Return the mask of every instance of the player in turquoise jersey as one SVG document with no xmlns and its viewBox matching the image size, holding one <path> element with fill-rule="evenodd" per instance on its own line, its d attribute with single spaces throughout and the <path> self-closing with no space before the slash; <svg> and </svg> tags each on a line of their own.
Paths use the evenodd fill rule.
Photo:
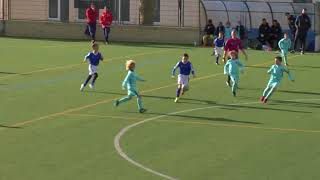
<svg viewBox="0 0 320 180">
<path fill-rule="evenodd" d="M 268 72 L 271 76 L 267 86 L 263 93 L 263 95 L 260 99 L 261 102 L 266 103 L 267 103 L 268 100 L 275 91 L 278 86 L 279 86 L 282 79 L 283 75 L 284 72 L 288 73 L 289 79 L 289 80 L 294 81 L 294 80 L 291 74 L 287 68 L 283 66 L 282 65 L 282 57 L 278 56 L 275 59 L 275 64 L 271 66 L 271 67 L 268 71 Z"/>
<path fill-rule="evenodd" d="M 239 79 L 239 68 L 241 72 L 242 70 L 243 72 L 244 66 L 240 61 L 238 58 L 238 55 L 236 51 L 231 51 L 230 54 L 231 59 L 228 60 L 224 67 L 224 74 L 229 75 L 232 81 L 232 90 L 233 96 L 236 96 L 236 92 L 238 87 Z"/>
<path fill-rule="evenodd" d="M 137 101 L 138 107 L 140 113 L 143 113 L 147 110 L 143 108 L 141 97 L 138 93 L 136 85 L 136 81 L 138 80 L 140 81 L 144 81 L 144 79 L 140 77 L 134 72 L 136 63 L 132 60 L 130 60 L 126 62 L 126 69 L 128 72 L 128 73 L 122 84 L 123 89 L 127 89 L 128 93 L 128 95 L 127 96 L 115 101 L 114 105 L 117 107 L 119 105 L 128 101 L 132 99 L 133 95 L 137 97 Z"/>
<path fill-rule="evenodd" d="M 291 41 L 287 33 L 284 33 L 284 38 L 279 41 L 278 45 L 281 51 L 281 54 L 285 64 L 285 66 L 286 66 L 290 65 L 288 64 L 288 60 L 287 56 L 290 48 L 291 48 Z"/>
</svg>

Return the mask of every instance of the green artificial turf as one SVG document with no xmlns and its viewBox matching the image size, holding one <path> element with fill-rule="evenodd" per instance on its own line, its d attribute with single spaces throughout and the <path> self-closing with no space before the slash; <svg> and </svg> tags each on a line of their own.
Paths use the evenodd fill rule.
<svg viewBox="0 0 320 180">
<path fill-rule="evenodd" d="M 105 58 L 105 62 L 99 66 L 99 76 L 95 90 L 90 90 L 88 86 L 84 92 L 79 91 L 80 85 L 88 75 L 87 64 L 81 62 L 90 49 L 90 45 L 86 42 L 0 38 L 1 65 L 0 76 L 0 180 L 159 180 L 163 178 L 130 164 L 119 155 L 114 146 L 114 139 L 121 129 L 139 121 L 155 118 L 131 129 L 123 135 L 120 143 L 123 150 L 128 156 L 146 167 L 174 178 L 192 180 L 311 180 L 320 179 L 319 165 L 320 161 L 320 86 L 318 80 L 320 65 L 320 55 L 309 53 L 303 56 L 296 54 L 289 57 L 290 68 L 296 81 L 291 83 L 286 74 L 278 90 L 267 105 L 259 103 L 259 98 L 268 81 L 269 76 L 266 72 L 273 62 L 276 53 L 248 50 L 249 61 L 241 60 L 247 67 L 240 78 L 240 87 L 237 98 L 232 97 L 231 89 L 226 86 L 222 65 L 217 66 L 209 48 L 197 48 L 190 46 L 120 43 L 99 47 Z M 122 81 L 126 74 L 124 64 L 127 59 L 134 59 L 137 63 L 136 72 L 147 80 L 137 84 L 143 98 L 143 102 L 148 111 L 144 114 L 138 114 L 135 99 L 117 108 L 113 107 L 112 101 L 127 94 L 121 88 Z M 188 53 L 198 76 L 190 81 L 190 89 L 179 103 L 174 103 L 176 80 L 171 78 L 171 70 L 184 52 Z M 183 113 L 173 112 L 188 111 Z"/>
</svg>

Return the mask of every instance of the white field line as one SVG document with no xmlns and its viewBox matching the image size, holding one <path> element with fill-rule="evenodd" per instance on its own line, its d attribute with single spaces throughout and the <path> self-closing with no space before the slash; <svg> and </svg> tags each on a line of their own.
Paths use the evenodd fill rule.
<svg viewBox="0 0 320 180">
<path fill-rule="evenodd" d="M 130 130 L 135 127 L 139 126 L 148 122 L 160 119 L 168 116 L 173 115 L 190 112 L 201 110 L 223 107 L 224 106 L 219 105 L 215 105 L 213 106 L 209 106 L 205 107 L 195 108 L 179 111 L 173 112 L 167 114 L 154 117 L 143 120 L 132 124 L 125 127 L 121 129 L 114 139 L 114 146 L 118 154 L 127 161 L 134 165 L 135 166 L 153 174 L 169 180 L 177 180 L 178 178 L 173 177 L 157 171 L 147 167 L 129 157 L 123 150 L 120 144 L 121 138 Z M 319 101 L 320 99 L 294 99 L 292 100 L 285 100 L 289 102 L 314 101 Z M 257 104 L 261 102 L 256 101 L 254 102 L 240 103 L 228 104 L 229 106 L 242 105 L 244 105 Z"/>
</svg>

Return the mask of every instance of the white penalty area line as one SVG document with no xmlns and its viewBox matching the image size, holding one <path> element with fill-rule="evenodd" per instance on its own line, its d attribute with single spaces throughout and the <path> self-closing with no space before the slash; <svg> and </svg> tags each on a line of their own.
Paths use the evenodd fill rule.
<svg viewBox="0 0 320 180">
<path fill-rule="evenodd" d="M 127 155 L 122 148 L 120 144 L 121 139 L 127 132 L 135 127 L 139 126 L 148 122 L 157 120 L 166 117 L 173 115 L 190 112 L 215 108 L 224 107 L 220 105 L 212 105 L 214 106 L 210 106 L 198 108 L 194 108 L 181 111 L 172 112 L 167 114 L 154 117 L 146 119 L 143 120 L 132 124 L 125 127 L 121 129 L 115 137 L 114 140 L 114 146 L 118 154 L 127 161 L 135 166 L 140 168 L 148 172 L 166 179 L 169 180 L 178 180 L 178 178 L 170 176 L 152 169 L 134 160 Z M 285 100 L 285 101 L 289 102 L 293 102 L 314 101 L 319 101 L 320 99 L 295 99 L 291 100 Z M 262 102 L 255 101 L 255 102 L 240 103 L 228 104 L 229 106 L 244 105 L 258 104 Z"/>
</svg>

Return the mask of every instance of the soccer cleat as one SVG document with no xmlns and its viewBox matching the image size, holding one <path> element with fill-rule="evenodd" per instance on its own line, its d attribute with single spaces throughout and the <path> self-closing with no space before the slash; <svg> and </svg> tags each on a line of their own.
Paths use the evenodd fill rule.
<svg viewBox="0 0 320 180">
<path fill-rule="evenodd" d="M 85 87 L 84 84 L 81 84 L 80 91 L 83 91 Z"/>
<path fill-rule="evenodd" d="M 268 100 L 265 98 L 263 101 L 264 104 L 266 104 Z"/>
<path fill-rule="evenodd" d="M 295 50 L 291 50 L 290 53 L 294 54 L 295 52 Z"/>
<path fill-rule="evenodd" d="M 93 84 L 89 84 L 90 89 L 94 89 L 94 85 Z"/>
<path fill-rule="evenodd" d="M 219 62 L 216 62 L 216 65 L 219 65 Z"/>
<path fill-rule="evenodd" d="M 285 63 L 285 66 L 289 66 L 289 64 L 287 63 Z"/>
<path fill-rule="evenodd" d="M 232 92 L 233 96 L 236 97 L 236 92 Z"/>
<path fill-rule="evenodd" d="M 231 87 L 231 86 L 230 82 L 226 81 L 226 85 L 229 87 Z"/>
<path fill-rule="evenodd" d="M 177 97 L 174 102 L 177 103 L 178 103 L 179 99 L 178 97 Z"/>
<path fill-rule="evenodd" d="M 144 113 L 148 110 L 143 108 L 139 110 L 139 113 Z"/>
<path fill-rule="evenodd" d="M 114 103 L 114 106 L 117 107 L 119 106 L 119 101 L 117 99 Z"/>
<path fill-rule="evenodd" d="M 299 54 L 304 55 L 305 54 L 304 51 L 300 51 L 302 52 Z"/>
<path fill-rule="evenodd" d="M 261 102 L 263 102 L 265 98 L 264 96 L 261 96 L 260 99 Z"/>
</svg>

